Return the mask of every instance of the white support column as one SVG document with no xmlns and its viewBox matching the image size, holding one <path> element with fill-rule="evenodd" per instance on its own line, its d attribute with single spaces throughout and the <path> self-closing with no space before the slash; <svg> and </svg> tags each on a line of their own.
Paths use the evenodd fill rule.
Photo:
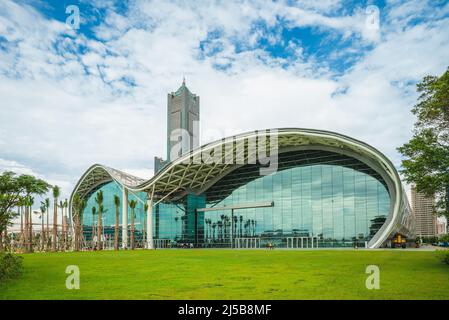
<svg viewBox="0 0 449 320">
<path fill-rule="evenodd" d="M 128 245 L 128 190 L 124 187 L 123 186 L 122 199 L 122 247 L 123 249 L 127 249 Z"/>
<path fill-rule="evenodd" d="M 149 194 L 149 198 L 147 201 L 148 208 L 147 215 L 147 248 L 150 249 L 154 249 L 153 232 L 153 201 L 152 196 L 153 195 Z"/>
</svg>

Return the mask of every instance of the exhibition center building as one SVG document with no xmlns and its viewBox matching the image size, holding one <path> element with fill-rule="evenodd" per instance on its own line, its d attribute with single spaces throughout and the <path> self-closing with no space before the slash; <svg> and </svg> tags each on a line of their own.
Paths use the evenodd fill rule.
<svg viewBox="0 0 449 320">
<path fill-rule="evenodd" d="M 387 246 L 396 237 L 414 239 L 414 220 L 400 178 L 393 164 L 378 150 L 360 141 L 334 132 L 296 128 L 279 128 L 249 132 L 225 138 L 200 146 L 194 127 L 199 118 L 199 97 L 191 93 L 184 84 L 177 91 L 168 95 L 167 130 L 167 160 L 155 158 L 155 174 L 149 181 L 100 164 L 93 165 L 80 178 L 71 196 L 71 204 L 75 195 L 87 201 L 82 217 L 84 246 L 95 241 L 98 220 L 95 215 L 96 195 L 100 190 L 104 194 L 101 238 L 106 246 L 114 239 L 117 212 L 119 217 L 121 247 L 130 248 L 130 221 L 133 220 L 133 247 L 152 248 L 192 247 L 197 248 L 260 248 L 268 246 L 279 248 L 322 248 L 357 247 L 376 248 Z M 114 201 L 114 196 L 120 197 L 120 206 Z"/>
</svg>

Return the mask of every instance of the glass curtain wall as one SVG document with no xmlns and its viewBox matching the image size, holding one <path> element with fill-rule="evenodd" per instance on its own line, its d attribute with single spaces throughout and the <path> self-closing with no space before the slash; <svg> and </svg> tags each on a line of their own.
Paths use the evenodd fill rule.
<svg viewBox="0 0 449 320">
<path fill-rule="evenodd" d="M 153 233 L 156 247 L 183 247 L 187 246 L 227 248 L 231 247 L 246 248 L 256 248 L 271 245 L 278 247 L 300 248 L 331 247 L 362 246 L 373 237 L 385 221 L 390 209 L 390 197 L 384 181 L 373 169 L 356 159 L 339 154 L 323 151 L 299 151 L 281 154 L 279 158 L 278 171 L 268 176 L 259 176 L 259 165 L 245 165 L 235 170 L 223 178 L 203 194 L 197 195 L 190 194 L 175 203 L 159 203 L 153 210 Z M 89 242 L 95 239 L 98 222 L 98 214 L 92 217 L 92 206 L 98 208 L 95 198 L 98 191 L 102 189 L 104 195 L 103 232 L 106 241 L 113 240 L 115 217 L 114 195 L 122 196 L 121 188 L 113 181 L 97 188 L 89 196 L 83 219 L 85 239 Z M 135 212 L 135 235 L 138 247 L 141 245 L 146 226 L 146 216 L 143 203 L 138 200 Z M 270 207 L 200 212 L 195 209 L 229 206 L 272 201 L 274 205 Z M 139 197 L 142 201 L 146 201 L 146 193 L 129 194 L 129 200 Z M 121 205 L 119 209 L 120 238 L 121 240 Z M 128 223 L 131 223 L 131 209 L 128 208 Z"/>
<path fill-rule="evenodd" d="M 98 205 L 95 199 L 100 189 L 103 193 L 104 201 L 103 200 L 102 227 L 103 240 L 105 248 L 113 248 L 114 242 L 116 208 L 114 202 L 114 194 L 120 197 L 120 206 L 118 207 L 119 217 L 119 241 L 121 247 L 122 237 L 122 188 L 115 182 L 109 182 L 98 187 L 87 196 L 87 204 L 83 214 L 83 225 L 84 245 L 88 248 L 93 248 L 96 244 L 97 239 L 98 215 Z M 158 247 L 169 247 L 173 246 L 178 242 L 187 242 L 188 238 L 187 234 L 194 232 L 194 225 L 195 221 L 191 221 L 189 226 L 185 209 L 187 197 L 178 203 L 161 203 L 155 206 L 153 210 L 153 232 L 155 245 Z M 136 248 L 142 248 L 147 225 L 145 207 L 147 196 L 145 192 L 132 193 L 128 192 L 128 203 L 132 200 L 136 200 L 137 204 L 134 210 L 135 218 L 134 226 L 135 244 Z M 128 241 L 130 241 L 131 223 L 132 210 L 128 206 Z M 194 208 L 190 208 L 192 218 L 193 216 Z M 193 242 L 193 236 L 191 236 L 189 241 Z M 93 208 L 95 208 L 95 213 L 93 216 Z"/>
<path fill-rule="evenodd" d="M 209 211 L 204 214 L 204 247 L 230 247 L 232 242 L 232 247 L 263 247 L 269 245 L 294 248 L 327 247 L 364 246 L 381 227 L 390 211 L 390 197 L 384 182 L 374 170 L 358 160 L 334 153 L 321 151 L 303 151 L 280 155 L 279 170 L 270 176 L 260 176 L 258 167 L 247 165 L 235 171 L 223 179 L 206 192 L 207 207 L 220 207 L 251 203 L 257 203 L 273 201 L 274 207 L 255 208 L 235 210 Z"/>
</svg>

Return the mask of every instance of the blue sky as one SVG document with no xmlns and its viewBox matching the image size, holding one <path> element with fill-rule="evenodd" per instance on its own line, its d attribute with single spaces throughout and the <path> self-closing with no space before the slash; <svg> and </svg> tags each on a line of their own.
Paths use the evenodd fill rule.
<svg viewBox="0 0 449 320">
<path fill-rule="evenodd" d="M 0 169 L 32 173 L 61 185 L 66 196 L 85 169 L 94 163 L 101 163 L 146 178 L 152 175 L 153 157 L 165 155 L 166 94 L 178 88 L 185 75 L 189 89 L 201 97 L 201 141 L 206 142 L 223 136 L 264 127 L 306 127 L 336 131 L 370 143 L 386 154 L 399 167 L 400 157 L 395 149 L 410 138 L 413 119 L 410 110 L 416 100 L 415 84 L 425 75 L 443 73 L 449 64 L 449 1 L 344 1 L 334 0 L 312 1 L 261 1 L 239 0 L 217 1 L 155 1 L 133 0 L 126 1 L 2 0 L 0 4 Z M 68 5 L 77 5 L 81 17 L 79 30 L 66 24 Z"/>
</svg>

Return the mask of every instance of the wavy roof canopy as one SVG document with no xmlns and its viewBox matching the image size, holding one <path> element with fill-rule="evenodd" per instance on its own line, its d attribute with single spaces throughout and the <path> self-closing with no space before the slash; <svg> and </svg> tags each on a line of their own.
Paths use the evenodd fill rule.
<svg viewBox="0 0 449 320">
<path fill-rule="evenodd" d="M 86 173 L 85 173 L 75 189 L 75 190 L 80 196 L 84 196 L 97 186 L 110 181 L 114 180 L 118 182 L 122 185 L 126 185 L 127 187 L 131 187 L 136 186 L 145 182 L 145 179 L 139 178 L 116 169 L 111 168 L 106 166 L 96 164 L 88 169 Z"/>
<path fill-rule="evenodd" d="M 352 156 L 367 164 L 379 173 L 387 184 L 394 208 L 393 213 L 398 212 L 400 206 L 399 202 L 403 199 L 401 182 L 398 174 L 392 163 L 378 150 L 358 140 L 333 132 L 309 129 L 289 128 L 278 129 L 260 130 L 256 132 L 250 132 L 218 140 L 195 149 L 168 164 L 150 179 L 145 180 L 99 164 L 95 164 L 86 171 L 77 184 L 72 194 L 78 193 L 81 197 L 85 196 L 96 187 L 109 181 L 115 181 L 133 192 L 141 191 L 151 193 L 160 199 L 174 200 L 190 192 L 198 194 L 206 190 L 225 175 L 243 164 L 226 163 L 225 159 L 227 150 L 232 150 L 236 158 L 241 157 L 246 164 L 249 157 L 253 157 L 256 151 L 252 148 L 248 148 L 248 140 L 269 136 L 277 139 L 278 153 L 302 149 L 323 149 Z M 210 152 L 215 149 L 222 150 L 222 163 L 207 163 L 195 161 L 202 153 Z M 396 221 L 397 217 L 391 217 Z"/>
</svg>

